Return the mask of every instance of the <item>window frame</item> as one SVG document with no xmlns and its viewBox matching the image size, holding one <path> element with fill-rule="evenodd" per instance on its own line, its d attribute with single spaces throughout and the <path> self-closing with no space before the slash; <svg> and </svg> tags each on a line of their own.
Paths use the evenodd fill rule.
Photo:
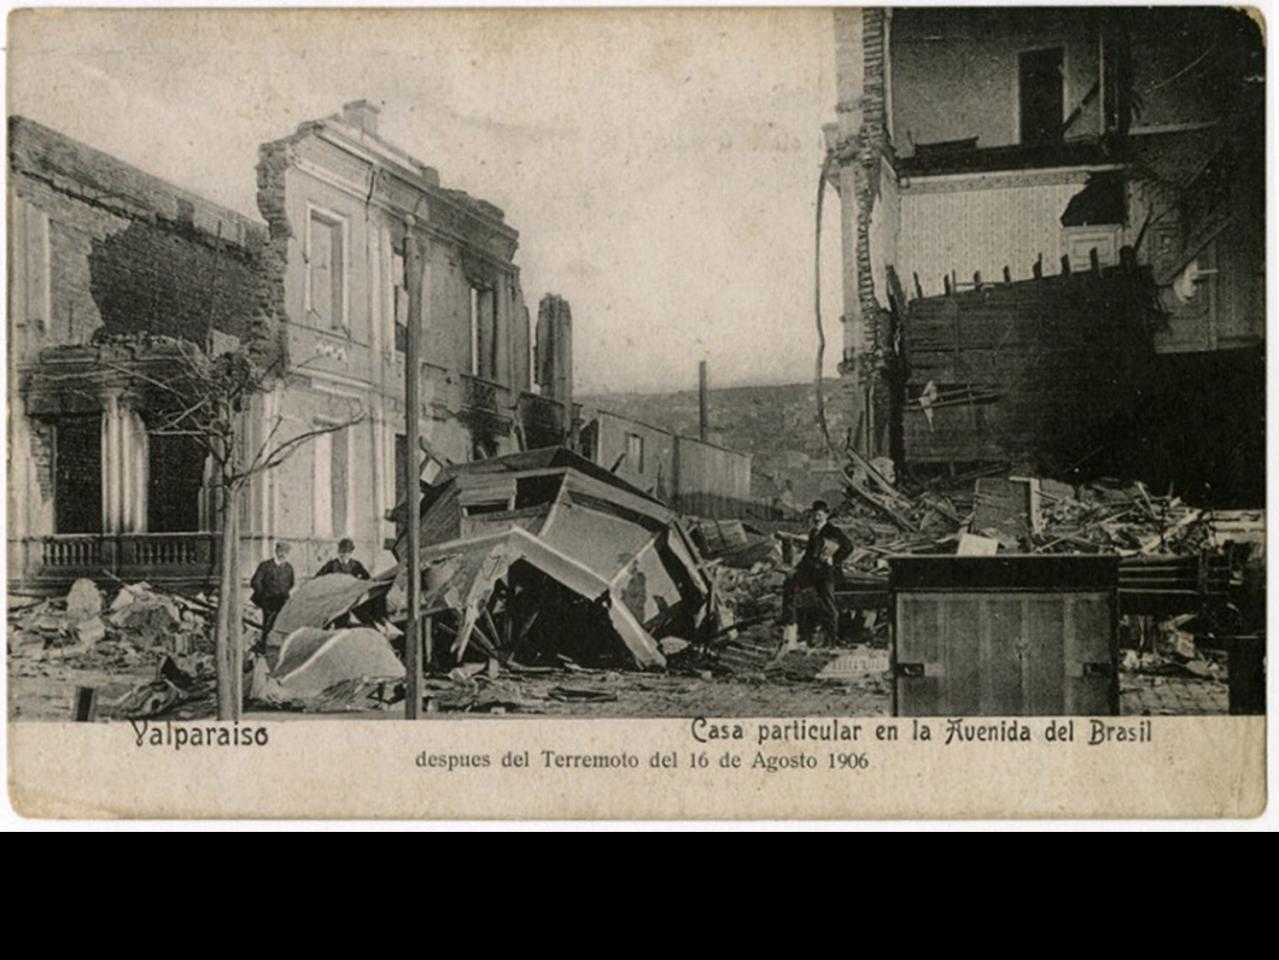
<svg viewBox="0 0 1279 960">
<path fill-rule="evenodd" d="M 341 293 L 337 299 L 341 314 L 340 318 L 330 317 L 327 325 L 319 328 L 331 331 L 342 331 L 350 335 L 352 329 L 350 307 L 350 224 L 347 216 L 335 210 L 308 201 L 306 205 L 306 221 L 304 237 L 304 311 L 309 321 L 314 316 L 324 321 L 314 308 L 313 273 L 313 229 L 317 222 L 324 224 L 331 230 L 336 227 L 340 232 L 341 245 L 338 284 Z"/>
<path fill-rule="evenodd" d="M 1058 119 L 1059 139 L 1055 141 L 1043 141 L 1047 143 L 1059 143 L 1065 140 L 1065 130 L 1061 129 L 1071 108 L 1069 78 L 1070 72 L 1069 45 L 1059 40 L 1056 45 L 1038 45 L 1017 50 L 1012 78 L 1013 88 L 1013 128 L 1015 132 L 1014 144 L 1021 146 L 1041 145 L 1037 142 L 1027 143 L 1022 126 L 1022 61 L 1024 56 L 1051 51 L 1061 51 L 1061 85 L 1062 93 Z"/>
<path fill-rule="evenodd" d="M 626 451 L 628 464 L 632 469 L 641 474 L 644 472 L 645 450 L 645 437 L 641 434 L 635 433 L 627 431 L 625 435 L 627 447 Z M 638 458 L 631 457 L 632 441 L 635 441 L 638 449 Z M 639 462 L 632 462 L 635 460 Z"/>
<path fill-rule="evenodd" d="M 407 269 L 403 254 L 394 242 L 388 241 L 390 252 L 389 280 L 391 291 L 391 311 L 390 334 L 393 354 L 405 355 L 407 351 L 408 327 L 408 302 Z"/>
<path fill-rule="evenodd" d="M 353 474 L 354 453 L 353 446 L 353 429 L 349 425 L 340 429 L 321 434 L 311 440 L 312 456 L 312 528 L 313 536 L 319 539 L 352 536 Z M 337 443 L 344 443 L 345 477 L 342 489 L 344 522 L 340 529 L 335 522 L 335 508 L 333 470 L 333 452 Z M 317 454 L 322 445 L 327 445 L 329 452 L 329 460 L 323 472 L 323 484 Z M 337 426 L 337 421 L 324 418 L 317 418 L 313 421 L 315 430 Z M 320 522 L 321 512 L 317 507 L 322 503 L 327 503 L 327 513 L 324 517 L 324 524 Z"/>
<path fill-rule="evenodd" d="M 474 377 L 481 377 L 482 364 L 481 359 L 482 334 L 481 321 L 481 298 L 485 289 L 473 281 L 468 281 L 469 352 L 470 356 L 468 370 L 469 374 Z"/>
</svg>

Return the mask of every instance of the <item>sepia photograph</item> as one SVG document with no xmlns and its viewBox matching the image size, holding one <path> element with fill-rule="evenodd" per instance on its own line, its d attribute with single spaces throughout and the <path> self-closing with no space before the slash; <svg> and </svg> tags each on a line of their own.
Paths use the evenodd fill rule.
<svg viewBox="0 0 1279 960">
<path fill-rule="evenodd" d="M 1028 718 L 1052 718 L 1091 739 L 1148 742 L 1154 718 L 1266 714 L 1266 52 L 1262 13 L 1234 7 L 914 7 L 463 10 L 16 10 L 7 22 L 7 722 L 123 726 L 130 737 L 236 744 L 301 721 L 423 721 L 422 729 L 513 721 L 678 719 L 699 743 L 759 719 L 832 740 L 849 718 L 964 720 L 978 740 L 1029 739 Z"/>
</svg>

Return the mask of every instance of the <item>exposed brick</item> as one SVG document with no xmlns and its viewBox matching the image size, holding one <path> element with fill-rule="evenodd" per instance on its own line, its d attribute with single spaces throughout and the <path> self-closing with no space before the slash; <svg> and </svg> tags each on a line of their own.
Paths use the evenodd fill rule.
<svg viewBox="0 0 1279 960">
<path fill-rule="evenodd" d="M 254 297 L 252 318 L 253 340 L 259 349 L 277 351 L 285 357 L 282 366 L 287 366 L 287 354 L 285 278 L 288 266 L 289 245 L 293 232 L 286 213 L 285 174 L 296 160 L 293 148 L 295 137 L 260 145 L 257 172 L 257 199 L 259 210 L 268 224 L 268 240 L 263 249 Z M 295 138 L 304 135 L 301 128 Z"/>
<path fill-rule="evenodd" d="M 243 338 L 252 309 L 252 291 L 258 272 L 258 257 L 266 233 L 260 225 L 29 120 L 17 117 L 10 119 L 9 158 L 12 184 L 18 195 L 49 216 L 49 267 L 53 300 L 50 321 L 33 347 L 83 342 L 101 328 L 103 333 L 151 332 L 203 342 L 210 328 Z"/>
<path fill-rule="evenodd" d="M 36 420 L 31 422 L 30 431 L 30 455 L 34 465 L 41 496 L 44 500 L 50 500 L 54 494 L 54 428 L 52 423 Z"/>
</svg>

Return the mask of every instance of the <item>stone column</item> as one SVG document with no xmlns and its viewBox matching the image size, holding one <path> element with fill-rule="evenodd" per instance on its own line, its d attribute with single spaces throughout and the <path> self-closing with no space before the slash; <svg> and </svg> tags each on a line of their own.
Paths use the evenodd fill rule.
<svg viewBox="0 0 1279 960">
<path fill-rule="evenodd" d="M 125 407 L 116 393 L 109 393 L 104 398 L 101 440 L 103 533 L 127 533 L 144 532 L 146 528 L 149 441 L 144 424 L 136 412 Z"/>
<path fill-rule="evenodd" d="M 494 284 L 493 294 L 495 299 L 493 311 L 495 334 L 497 346 L 497 359 L 493 379 L 512 388 L 514 401 L 518 399 L 511 359 L 511 321 L 509 305 L 509 280 L 504 271 L 498 271 Z"/>
<path fill-rule="evenodd" d="M 120 518 L 122 511 L 122 486 L 120 482 L 119 429 L 119 394 L 111 393 L 105 396 L 101 422 L 101 479 L 103 522 L 102 527 L 104 533 L 119 533 Z"/>
</svg>

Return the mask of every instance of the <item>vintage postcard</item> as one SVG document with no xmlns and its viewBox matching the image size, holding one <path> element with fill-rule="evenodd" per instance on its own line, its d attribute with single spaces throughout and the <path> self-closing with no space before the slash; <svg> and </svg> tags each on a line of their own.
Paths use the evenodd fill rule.
<svg viewBox="0 0 1279 960">
<path fill-rule="evenodd" d="M 1266 52 L 1262 14 L 1230 7 L 909 7 L 824 9 L 320 10 L 17 10 L 7 21 L 7 729 L 9 802 L 26 818 L 834 819 L 905 818 L 1254 818 L 1266 808 Z"/>
</svg>

